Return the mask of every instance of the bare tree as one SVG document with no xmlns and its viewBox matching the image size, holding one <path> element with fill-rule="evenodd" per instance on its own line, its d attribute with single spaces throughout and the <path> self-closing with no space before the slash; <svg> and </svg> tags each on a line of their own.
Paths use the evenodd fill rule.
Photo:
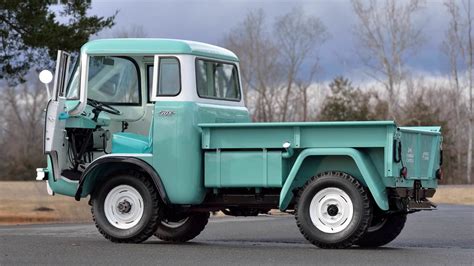
<svg viewBox="0 0 474 266">
<path fill-rule="evenodd" d="M 450 18 L 449 26 L 443 44 L 443 49 L 449 59 L 451 71 L 452 86 L 455 91 L 454 100 L 453 104 L 455 109 L 455 119 L 457 123 L 455 126 L 455 134 L 457 142 L 456 148 L 457 154 L 458 167 L 462 166 L 462 150 L 465 145 L 460 139 L 466 134 L 462 128 L 463 124 L 467 124 L 467 134 L 468 138 L 466 160 L 466 182 L 471 184 L 473 147 L 473 101 L 472 97 L 473 83 L 473 70 L 474 66 L 473 57 L 474 54 L 472 30 L 472 7 L 470 1 L 458 1 L 450 0 L 445 2 L 445 5 Z M 468 113 L 466 117 L 462 115 L 463 100 L 466 93 L 463 87 L 467 87 L 468 98 L 467 107 Z M 463 75 L 462 71 L 466 71 L 466 75 Z"/>
<path fill-rule="evenodd" d="M 445 3 L 450 19 L 448 30 L 446 32 L 442 47 L 444 53 L 448 56 L 451 70 L 450 77 L 450 84 L 454 94 L 452 98 L 455 114 L 454 120 L 456 123 L 454 126 L 454 135 L 458 141 L 455 144 L 457 173 L 460 173 L 459 169 L 462 165 L 462 144 L 460 139 L 464 133 L 461 129 L 462 122 L 461 117 L 461 106 L 460 102 L 463 94 L 460 82 L 460 77 L 459 68 L 462 64 L 464 51 L 463 42 L 462 25 L 460 25 L 460 12 L 459 8 L 454 1 L 449 1 Z"/>
<path fill-rule="evenodd" d="M 254 109 L 254 120 L 261 121 L 270 121 L 274 120 L 274 110 L 275 95 L 272 91 L 280 81 L 281 71 L 276 60 L 279 56 L 279 52 L 273 43 L 266 28 L 264 11 L 260 10 L 249 12 L 244 20 L 225 37 L 224 41 L 224 45 L 236 53 L 239 57 L 243 83 L 244 99 L 247 103 L 250 100 L 256 104 L 249 109 Z"/>
<path fill-rule="evenodd" d="M 44 163 L 44 157 L 42 153 L 42 146 L 39 142 L 42 138 L 43 119 L 44 121 L 43 111 L 46 101 L 46 94 L 43 86 L 38 81 L 21 84 L 15 87 L 7 87 L 3 89 L 0 98 L 0 103 L 3 107 L 2 118 L 3 135 L 1 141 L 2 148 L 8 152 L 3 154 L 0 179 L 11 179 L 24 180 L 31 179 L 35 174 L 30 170 Z"/>
<path fill-rule="evenodd" d="M 406 57 L 414 53 L 420 46 L 422 39 L 421 28 L 416 26 L 413 22 L 413 16 L 421 9 L 421 0 L 400 1 L 392 0 L 379 1 L 375 0 L 352 0 L 353 8 L 358 19 L 358 23 L 355 28 L 355 36 L 359 42 L 358 54 L 361 60 L 369 70 L 367 74 L 383 84 L 388 93 L 389 107 L 389 114 L 395 119 L 398 103 L 397 91 L 398 93 L 401 84 L 407 75 L 405 71 L 405 63 Z"/>
<path fill-rule="evenodd" d="M 471 6 L 471 1 L 469 0 L 463 2 L 463 6 L 467 22 L 467 28 L 468 50 L 467 54 L 468 60 L 468 69 L 469 91 L 469 114 L 468 135 L 469 135 L 467 151 L 467 170 L 466 177 L 469 184 L 471 183 L 472 164 L 473 150 L 473 122 L 474 118 L 473 107 L 473 63 L 473 44 L 472 27 L 473 22 Z"/>
<path fill-rule="evenodd" d="M 314 76 L 319 69 L 318 63 L 319 61 L 317 52 L 321 45 L 325 42 L 328 37 L 326 28 L 319 18 L 305 14 L 302 8 L 294 8 L 288 13 L 276 19 L 274 28 L 274 32 L 276 37 L 276 43 L 280 50 L 281 58 L 281 64 L 285 71 L 286 76 L 285 95 L 282 99 L 281 107 L 280 120 L 285 121 L 287 117 L 288 103 L 290 98 L 290 94 L 296 83 L 303 93 L 303 105 L 305 110 L 307 103 L 307 90 L 310 84 L 306 81 L 313 81 Z M 304 73 L 302 69 L 305 63 L 309 63 L 310 73 Z M 303 116 L 306 120 L 307 113 Z"/>
<path fill-rule="evenodd" d="M 306 120 L 308 116 L 308 92 L 317 74 L 320 70 L 318 63 L 318 49 L 328 36 L 325 26 L 318 18 L 306 15 L 302 9 L 297 8 L 274 20 L 272 36 L 266 28 L 264 12 L 260 10 L 249 13 L 242 23 L 232 30 L 225 38 L 224 45 L 235 52 L 240 57 L 245 100 L 254 114 L 254 119 L 258 121 L 265 121 Z M 298 104 L 290 106 L 289 101 L 293 101 Z"/>
</svg>

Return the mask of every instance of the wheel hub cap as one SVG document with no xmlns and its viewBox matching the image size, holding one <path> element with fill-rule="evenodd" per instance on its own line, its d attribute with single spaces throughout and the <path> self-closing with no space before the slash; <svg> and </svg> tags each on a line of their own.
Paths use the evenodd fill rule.
<svg viewBox="0 0 474 266">
<path fill-rule="evenodd" d="M 315 227 L 321 231 L 327 233 L 337 233 L 342 231 L 348 227 L 353 217 L 353 205 L 351 200 L 347 193 L 340 189 L 333 187 L 321 189 L 311 200 L 309 212 L 311 220 Z"/>
<path fill-rule="evenodd" d="M 338 213 L 338 209 L 337 205 L 331 204 L 333 205 L 329 205 L 327 209 L 327 213 L 331 216 L 336 216 Z"/>
<path fill-rule="evenodd" d="M 104 202 L 104 213 L 109 223 L 113 226 L 120 229 L 129 229 L 133 227 L 138 224 L 142 217 L 144 212 L 144 208 L 143 199 L 139 192 L 133 187 L 128 185 L 120 185 L 112 189 L 109 193 L 108 193 Z"/>
<path fill-rule="evenodd" d="M 131 209 L 132 206 L 131 206 L 130 202 L 126 201 L 128 200 L 123 200 L 125 201 L 120 202 L 117 207 L 118 211 L 123 214 L 125 213 L 129 213 Z"/>
</svg>

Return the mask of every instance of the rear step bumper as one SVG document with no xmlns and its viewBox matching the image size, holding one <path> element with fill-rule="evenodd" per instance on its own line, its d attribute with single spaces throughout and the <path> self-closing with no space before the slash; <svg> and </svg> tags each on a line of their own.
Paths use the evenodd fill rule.
<svg viewBox="0 0 474 266">
<path fill-rule="evenodd" d="M 407 206 L 407 212 L 414 212 L 424 210 L 436 210 L 437 205 L 427 199 L 433 197 L 436 191 L 434 188 L 396 188 L 395 191 L 398 197 L 408 199 Z"/>
<path fill-rule="evenodd" d="M 419 211 L 424 210 L 436 210 L 437 205 L 430 201 L 426 199 L 419 201 L 411 200 L 409 201 L 407 207 L 409 212 Z"/>
</svg>

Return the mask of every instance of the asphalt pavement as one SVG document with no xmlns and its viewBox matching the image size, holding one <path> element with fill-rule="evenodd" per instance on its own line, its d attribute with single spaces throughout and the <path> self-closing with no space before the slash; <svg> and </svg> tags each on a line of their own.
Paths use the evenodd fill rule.
<svg viewBox="0 0 474 266">
<path fill-rule="evenodd" d="M 435 211 L 410 214 L 404 230 L 397 239 L 385 247 L 374 249 L 353 248 L 342 250 L 332 250 L 318 249 L 307 242 L 299 232 L 293 216 L 262 216 L 250 218 L 219 217 L 211 219 L 203 233 L 193 241 L 183 244 L 169 244 L 153 238 L 141 244 L 114 244 L 104 239 L 97 231 L 93 224 L 64 224 L 0 226 L 0 265 L 38 264 L 71 265 L 75 264 L 156 265 L 316 265 L 326 264 L 337 265 L 343 264 L 363 265 L 474 265 L 474 206 L 442 205 Z"/>
</svg>

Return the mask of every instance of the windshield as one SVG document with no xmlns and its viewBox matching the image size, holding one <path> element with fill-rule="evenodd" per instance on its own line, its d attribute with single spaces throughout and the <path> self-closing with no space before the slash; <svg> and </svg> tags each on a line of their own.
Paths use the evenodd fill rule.
<svg viewBox="0 0 474 266">
<path fill-rule="evenodd" d="M 120 105 L 140 105 L 139 70 L 132 59 L 122 57 L 106 56 L 91 56 L 89 60 L 88 79 L 87 97 L 105 103 Z M 68 84 L 67 93 L 67 99 L 79 99 L 80 68 L 77 62 Z"/>
<path fill-rule="evenodd" d="M 132 60 L 128 58 L 118 57 L 92 56 L 89 62 L 88 85 L 88 97 L 95 100 L 112 104 L 140 104 L 139 75 L 138 68 Z"/>
</svg>

